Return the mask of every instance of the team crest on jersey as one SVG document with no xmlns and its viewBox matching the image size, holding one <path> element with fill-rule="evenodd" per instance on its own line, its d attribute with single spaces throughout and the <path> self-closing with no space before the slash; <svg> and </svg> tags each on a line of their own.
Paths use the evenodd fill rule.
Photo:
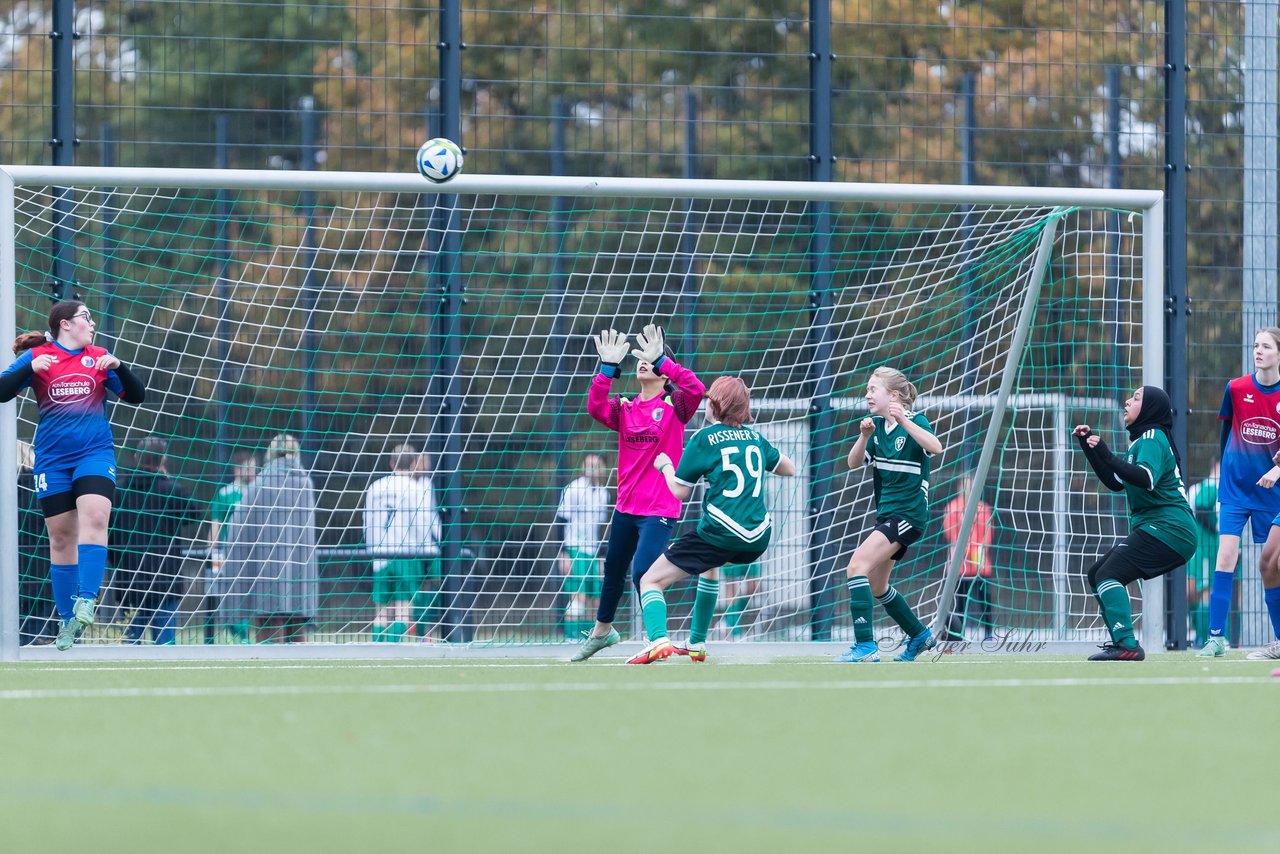
<svg viewBox="0 0 1280 854">
<path fill-rule="evenodd" d="M 87 368 L 92 368 L 95 364 L 95 359 L 91 356 L 85 355 L 81 357 L 80 361 L 82 365 Z"/>
<path fill-rule="evenodd" d="M 96 389 L 96 379 L 83 374 L 70 374 L 56 379 L 51 382 L 48 389 L 49 398 L 53 404 L 66 405 L 90 399 Z"/>
<path fill-rule="evenodd" d="M 1244 420 L 1240 426 L 1240 436 L 1246 443 L 1258 445 L 1272 445 L 1280 438 L 1280 424 L 1267 417 L 1256 416 Z"/>
<path fill-rule="evenodd" d="M 905 436 L 899 436 L 895 441 L 895 451 L 900 452 L 904 448 L 905 444 Z"/>
<path fill-rule="evenodd" d="M 653 409 L 652 417 L 655 422 L 661 422 L 663 415 L 663 410 L 659 408 Z"/>
</svg>

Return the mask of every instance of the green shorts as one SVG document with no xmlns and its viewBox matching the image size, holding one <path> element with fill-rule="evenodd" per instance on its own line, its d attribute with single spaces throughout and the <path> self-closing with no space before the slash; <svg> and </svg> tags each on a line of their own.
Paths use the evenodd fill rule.
<svg viewBox="0 0 1280 854">
<path fill-rule="evenodd" d="M 594 551 L 569 547 L 563 549 L 570 560 L 570 574 L 564 577 L 564 592 L 569 595 L 582 595 L 588 597 L 598 597 L 601 592 L 601 584 L 600 563 Z"/>
<path fill-rule="evenodd" d="M 373 572 L 372 598 L 377 605 L 411 601 L 427 580 L 438 580 L 442 573 L 441 561 L 438 557 L 427 560 L 405 559 L 388 560 L 382 569 Z"/>
<path fill-rule="evenodd" d="M 735 581 L 761 578 L 762 570 L 760 563 L 752 563 L 750 564 L 727 564 L 721 567 L 720 571 L 722 578 L 728 581 Z"/>
</svg>

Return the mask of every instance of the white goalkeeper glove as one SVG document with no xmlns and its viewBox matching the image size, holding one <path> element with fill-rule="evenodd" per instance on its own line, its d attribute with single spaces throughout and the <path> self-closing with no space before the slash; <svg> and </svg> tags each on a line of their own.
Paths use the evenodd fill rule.
<svg viewBox="0 0 1280 854">
<path fill-rule="evenodd" d="M 647 324 L 637 337 L 638 347 L 632 351 L 632 355 L 637 359 L 647 362 L 657 368 L 664 359 L 664 337 L 663 330 L 654 324 Z"/>
<path fill-rule="evenodd" d="M 601 331 L 593 340 L 602 363 L 601 372 L 611 378 L 616 375 L 618 366 L 626 355 L 628 347 L 627 338 L 625 334 L 612 329 L 607 329 Z"/>
</svg>

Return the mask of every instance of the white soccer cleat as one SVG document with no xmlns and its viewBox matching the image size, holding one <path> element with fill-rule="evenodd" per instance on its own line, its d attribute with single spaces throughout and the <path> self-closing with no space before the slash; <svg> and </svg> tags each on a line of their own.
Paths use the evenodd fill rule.
<svg viewBox="0 0 1280 854">
<path fill-rule="evenodd" d="M 1280 639 L 1262 648 L 1252 651 L 1245 656 L 1249 660 L 1280 660 Z"/>
</svg>

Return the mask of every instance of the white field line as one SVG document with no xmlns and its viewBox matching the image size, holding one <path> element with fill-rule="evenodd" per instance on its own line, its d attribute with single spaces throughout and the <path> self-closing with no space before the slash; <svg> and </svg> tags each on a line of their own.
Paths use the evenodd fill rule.
<svg viewBox="0 0 1280 854">
<path fill-rule="evenodd" d="M 433 661 L 413 660 L 358 663 L 345 660 L 321 660 L 302 662 L 245 661 L 219 664 L 120 664 L 105 662 L 90 664 L 16 664 L 0 665 L 0 676 L 9 673 L 78 673 L 225 671 L 296 670 L 383 670 L 406 669 L 420 670 L 435 669 L 454 670 L 462 668 L 495 669 L 529 669 L 555 667 L 570 670 L 593 670 L 602 666 L 621 665 L 623 660 L 615 658 L 600 658 L 589 664 L 574 664 L 558 660 L 548 661 L 524 660 L 517 662 L 494 660 L 465 660 Z M 943 661 L 935 661 L 930 657 L 922 658 L 917 666 L 935 664 L 945 667 L 984 665 L 1078 665 L 1087 663 L 1084 658 L 1013 659 L 996 656 L 980 658 L 946 656 Z M 825 656 L 816 656 L 809 660 L 744 659 L 714 659 L 714 667 L 757 667 L 763 664 L 805 665 L 830 663 Z M 1261 665 L 1265 663 L 1239 658 L 1217 660 L 1201 666 L 1207 669 L 1231 665 Z M 1155 661 L 1169 662 L 1179 660 L 1171 657 Z"/>
<path fill-rule="evenodd" d="M 779 680 L 756 682 L 650 682 L 628 683 L 519 682 L 480 684 L 416 684 L 301 686 L 178 686 L 143 688 L 52 688 L 0 690 L 0 703 L 30 700 L 249 697 L 327 695 L 380 695 L 530 693 L 600 693 L 635 691 L 797 691 L 801 690 L 868 691 L 1026 688 L 1123 687 L 1170 687 L 1216 685 L 1256 685 L 1273 684 L 1271 680 L 1258 676 L 1193 677 L 1189 676 L 1077 678 L 878 680 L 816 682 L 795 680 Z"/>
</svg>

